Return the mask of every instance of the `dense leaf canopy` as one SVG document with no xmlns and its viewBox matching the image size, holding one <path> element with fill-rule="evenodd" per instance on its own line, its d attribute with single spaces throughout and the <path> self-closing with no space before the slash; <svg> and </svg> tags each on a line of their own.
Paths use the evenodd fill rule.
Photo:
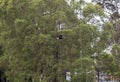
<svg viewBox="0 0 120 82">
<path fill-rule="evenodd" d="M 64 0 L 24 0 L 0 0 L 0 68 L 4 73 L 4 77 L 11 82 L 29 82 L 30 78 L 36 82 L 67 82 L 66 78 L 66 72 L 71 72 L 71 82 L 83 82 L 88 81 L 95 82 L 95 72 L 98 67 L 104 71 L 110 73 L 118 75 L 120 74 L 120 70 L 119 68 L 120 64 L 118 64 L 120 55 L 119 54 L 120 49 L 118 44 L 114 45 L 110 55 L 103 51 L 107 48 L 115 36 L 116 31 L 113 30 L 113 24 L 110 23 L 110 21 L 102 22 L 103 24 L 101 26 L 92 24 L 90 22 L 95 16 L 107 18 L 104 11 L 100 5 L 88 4 L 81 0 L 77 2 L 73 0 L 70 3 Z M 98 57 L 95 59 L 90 57 L 94 55 Z M 96 60 L 97 64 L 93 61 Z M 82 13 L 76 13 L 80 11 Z M 117 50 L 117 53 L 114 51 Z M 99 30 L 102 29 L 102 31 Z M 62 38 L 59 37 L 62 36 Z"/>
</svg>

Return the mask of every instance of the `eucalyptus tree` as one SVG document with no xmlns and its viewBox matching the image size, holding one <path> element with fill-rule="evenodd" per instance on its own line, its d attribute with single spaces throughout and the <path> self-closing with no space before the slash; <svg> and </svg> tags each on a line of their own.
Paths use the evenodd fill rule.
<svg viewBox="0 0 120 82">
<path fill-rule="evenodd" d="M 112 29 L 115 31 L 115 35 L 113 35 L 113 39 L 111 40 L 115 45 L 115 43 L 119 44 L 119 26 L 120 14 L 119 10 L 120 6 L 119 7 L 120 1 L 118 0 L 98 0 L 100 1 L 96 0 L 92 0 L 98 4 L 96 5 L 99 5 L 103 8 L 105 13 L 107 14 L 107 20 L 112 24 L 114 28 Z"/>
<path fill-rule="evenodd" d="M 81 20 L 86 23 L 86 22 L 95 26 L 99 28 L 96 29 L 98 29 L 101 36 L 100 35 L 97 39 L 98 43 L 94 43 L 97 44 L 96 50 L 97 51 L 93 54 L 98 56 L 97 59 L 98 57 L 97 61 L 98 65 L 97 66 L 99 67 L 96 67 L 102 70 L 102 71 L 106 71 L 106 72 L 108 71 L 112 73 L 115 73 L 119 72 L 119 69 L 116 68 L 119 68 L 118 60 L 119 58 L 119 53 L 118 53 L 119 51 L 116 52 L 117 54 L 117 56 L 115 55 L 115 50 L 113 54 L 113 51 L 112 54 L 114 56 L 110 56 L 113 57 L 113 60 L 110 62 L 109 63 L 112 67 L 113 65 L 114 72 L 113 72 L 112 68 L 113 67 L 109 68 L 111 66 L 107 66 L 107 65 L 104 61 L 100 60 L 99 61 L 99 57 L 101 59 L 101 57 L 106 60 L 107 62 L 107 58 L 104 58 L 105 56 L 102 57 L 102 54 L 100 54 L 101 52 L 104 53 L 104 51 L 110 52 L 109 48 L 113 48 L 111 47 L 115 44 L 118 44 L 119 45 L 118 41 L 119 37 L 119 25 L 118 27 L 119 23 L 118 24 L 119 20 L 119 1 L 115 0 L 92 0 L 95 2 L 91 3 L 87 3 L 89 4 L 87 5 L 82 6 L 82 8 L 77 8 L 77 11 L 80 11 L 79 15 Z M 105 69 L 104 68 L 105 64 L 106 66 L 106 68 L 107 68 L 109 69 Z M 102 64 L 98 63 L 100 62 L 104 63 Z M 97 2 L 97 4 L 93 3 L 96 2 Z M 118 64 L 118 66 L 115 65 Z M 108 60 L 109 62 L 109 57 Z"/>
<path fill-rule="evenodd" d="M 60 45 L 60 41 L 56 39 L 58 35 L 59 37 L 59 34 L 57 26 L 59 26 L 63 23 L 65 23 L 66 27 L 72 28 L 78 21 L 76 16 L 72 11 L 68 5 L 64 0 L 58 0 L 54 1 L 46 0 L 35 0 L 27 1 L 29 0 L 24 1 L 14 0 L 2 0 L 0 6 L 1 16 L 0 14 L 1 21 L 0 25 L 1 33 L 0 44 L 4 51 L 1 56 L 1 68 L 3 67 L 5 70 L 6 75 L 10 81 L 23 81 L 28 80 L 30 76 L 31 77 L 36 79 L 38 78 L 42 80 L 42 82 L 47 81 L 52 81 L 52 82 L 56 80 L 56 82 L 60 80 L 58 77 L 59 73 L 63 73 L 61 72 L 60 71 L 60 65 L 55 61 L 56 57 L 55 57 L 58 52 L 60 51 L 57 51 L 56 47 Z M 61 61 L 60 64 L 62 63 Z"/>
<path fill-rule="evenodd" d="M 94 77 L 92 77 L 95 73 L 94 63 L 92 59 L 90 57 L 94 54 L 101 54 L 101 53 L 105 48 L 106 50 L 106 42 L 108 37 L 109 39 L 110 32 L 107 31 L 107 29 L 101 32 L 99 31 L 99 27 L 89 23 L 90 19 L 94 18 L 95 15 L 102 16 L 100 17 L 104 16 L 104 12 L 103 12 L 101 7 L 97 5 L 88 4 L 83 8 L 82 8 L 85 3 L 78 1 L 77 3 L 75 2 L 71 2 L 70 4 L 64 0 L 33 0 L 29 1 L 29 0 L 24 1 L 18 0 L 2 0 L 0 6 L 0 27 L 1 31 L 0 36 L 0 44 L 2 52 L 0 56 L 0 68 L 4 68 L 7 79 L 11 82 L 19 82 L 21 81 L 26 82 L 30 80 L 34 80 L 36 82 L 66 82 L 66 72 L 70 72 L 71 81 L 75 82 L 85 82 L 89 81 L 90 78 L 92 82 L 94 81 Z M 80 10 L 77 9 L 80 9 L 82 18 L 78 18 L 78 13 L 75 12 Z M 63 31 L 59 29 L 64 28 Z M 109 27 L 107 28 L 110 28 L 110 24 Z M 83 78 L 86 77 L 87 75 L 87 78 Z"/>
<path fill-rule="evenodd" d="M 119 46 L 119 26 L 120 14 L 119 9 L 120 5 L 119 7 L 120 1 L 118 0 L 104 0 L 98 1 L 96 0 L 96 1 L 99 6 L 100 5 L 104 10 L 104 12 L 106 12 L 108 17 L 109 18 L 107 18 L 109 22 L 110 22 L 113 27 L 113 32 L 114 30 L 113 36 L 111 42 L 111 44 L 118 44 Z M 92 0 L 94 1 L 95 1 L 95 0 Z"/>
</svg>

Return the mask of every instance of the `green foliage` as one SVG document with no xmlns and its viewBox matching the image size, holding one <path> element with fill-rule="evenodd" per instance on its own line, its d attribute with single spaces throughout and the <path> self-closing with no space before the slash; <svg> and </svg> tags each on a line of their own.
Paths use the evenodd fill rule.
<svg viewBox="0 0 120 82">
<path fill-rule="evenodd" d="M 90 3 L 91 4 L 89 4 L 83 8 L 83 13 L 85 17 L 90 16 L 94 14 L 95 15 L 104 16 L 105 15 L 102 9 L 99 5 L 95 5 Z"/>
<path fill-rule="evenodd" d="M 81 19 L 77 19 L 77 15 L 74 11 L 75 8 L 77 8 L 81 7 L 74 2 L 72 5 L 63 0 L 33 0 L 29 1 L 29 0 L 24 1 L 18 0 L 1 0 L 0 7 L 0 12 L 1 10 L 0 17 L 0 68 L 2 68 L 5 70 L 5 74 L 7 78 L 8 79 L 12 82 L 24 82 L 26 77 L 27 78 L 32 77 L 36 82 L 40 79 L 44 82 L 52 82 L 56 79 L 60 82 L 64 82 L 66 81 L 64 77 L 67 71 L 71 72 L 71 77 L 72 77 L 71 81 L 76 82 L 82 82 L 89 81 L 94 82 L 95 80 L 94 75 L 95 77 L 95 66 L 93 61 L 90 57 L 94 54 L 100 55 L 106 47 L 106 43 L 107 39 L 111 38 L 110 32 L 112 28 L 112 25 L 108 23 L 104 24 L 104 29 L 101 33 L 97 27 L 87 23 L 88 22 L 80 23 Z M 85 17 L 90 17 L 88 16 L 94 14 L 97 15 L 103 15 L 103 12 L 100 6 L 97 5 L 87 4 L 82 11 Z M 58 30 L 58 27 L 64 23 L 66 27 L 62 30 Z M 107 56 L 107 57 L 109 61 L 113 61 L 110 66 L 115 65 L 115 63 L 111 57 Z M 103 60 L 101 59 L 103 61 L 107 61 L 106 56 L 105 54 L 103 57 L 102 55 Z M 63 39 L 59 39 L 59 35 L 63 35 Z M 78 4 L 85 4 L 84 1 L 82 2 L 78 2 Z M 110 68 L 113 69 L 115 68 Z"/>
<path fill-rule="evenodd" d="M 100 63 L 99 61 L 100 68 L 101 70 L 109 74 L 116 75 L 120 76 L 119 75 L 119 71 L 118 73 L 119 69 L 119 65 L 117 64 L 115 56 L 111 54 L 103 53 L 99 58 Z"/>
</svg>

